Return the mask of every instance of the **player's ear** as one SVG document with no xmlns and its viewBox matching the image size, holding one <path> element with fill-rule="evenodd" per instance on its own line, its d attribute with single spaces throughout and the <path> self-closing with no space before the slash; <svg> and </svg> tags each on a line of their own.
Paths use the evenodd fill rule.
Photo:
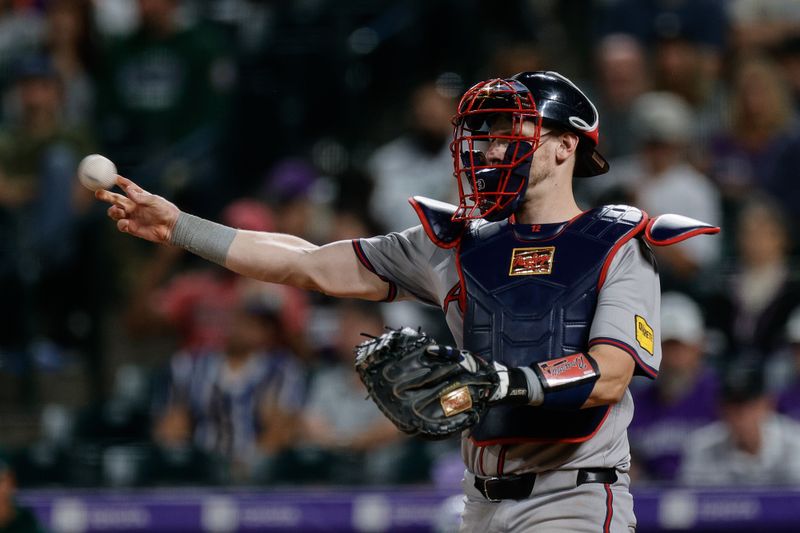
<svg viewBox="0 0 800 533">
<path fill-rule="evenodd" d="M 560 135 L 558 144 L 556 148 L 555 154 L 558 165 L 565 161 L 575 153 L 577 149 L 579 141 L 579 137 L 575 134 L 571 132 L 565 132 Z"/>
</svg>

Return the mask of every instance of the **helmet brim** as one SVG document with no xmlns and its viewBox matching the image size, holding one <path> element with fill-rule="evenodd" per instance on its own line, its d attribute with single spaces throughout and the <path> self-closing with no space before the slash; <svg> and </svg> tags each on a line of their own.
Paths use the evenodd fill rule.
<svg viewBox="0 0 800 533">
<path fill-rule="evenodd" d="M 591 148 L 586 150 L 579 150 L 576 154 L 576 161 L 572 176 L 579 177 L 591 177 L 607 173 L 610 167 L 606 159 L 595 149 Z"/>
</svg>

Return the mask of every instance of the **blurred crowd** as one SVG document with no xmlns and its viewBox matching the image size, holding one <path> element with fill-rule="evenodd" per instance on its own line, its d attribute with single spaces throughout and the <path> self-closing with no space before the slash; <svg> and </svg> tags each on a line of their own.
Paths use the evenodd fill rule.
<svg viewBox="0 0 800 533">
<path fill-rule="evenodd" d="M 633 380 L 636 414 L 629 433 L 637 482 L 731 485 L 800 484 L 800 394 L 800 271 L 797 266 L 800 189 L 800 4 L 795 0 L 561 0 L 557 2 L 467 0 L 343 2 L 324 0 L 0 0 L 0 379 L 0 445 L 6 452 L 2 474 L 13 469 L 19 486 L 132 486 L 194 484 L 402 483 L 434 482 L 454 487 L 460 477 L 457 442 L 426 443 L 401 436 L 369 400 L 352 367 L 353 346 L 387 326 L 420 325 L 441 342 L 452 342 L 438 310 L 408 303 L 384 304 L 344 301 L 241 278 L 174 248 L 155 246 L 118 234 L 90 193 L 76 185 L 75 170 L 82 156 L 99 151 L 116 162 L 120 173 L 191 212 L 240 228 L 291 233 L 318 244 L 404 229 L 418 222 L 406 199 L 415 194 L 452 202 L 456 197 L 449 143 L 456 100 L 474 81 L 529 70 L 556 69 L 586 88 L 601 113 L 600 149 L 612 164 L 608 175 L 575 183 L 581 204 L 630 203 L 652 214 L 677 213 L 722 226 L 722 234 L 656 251 L 662 280 L 662 369 L 656 382 Z"/>
</svg>

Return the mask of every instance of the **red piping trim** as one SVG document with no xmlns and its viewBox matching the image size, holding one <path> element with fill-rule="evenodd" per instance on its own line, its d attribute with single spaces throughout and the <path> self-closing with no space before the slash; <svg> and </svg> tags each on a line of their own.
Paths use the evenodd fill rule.
<svg viewBox="0 0 800 533">
<path fill-rule="evenodd" d="M 504 476 L 504 468 L 505 458 L 507 450 L 507 446 L 502 446 L 500 452 L 498 456 L 497 471 L 497 476 Z"/>
<path fill-rule="evenodd" d="M 378 273 L 373 266 L 364 253 L 359 240 L 354 238 L 351 242 L 355 253 L 362 265 L 389 285 L 388 292 L 386 297 L 382 302 L 391 302 L 397 297 L 397 289 L 396 284 L 384 276 Z"/>
<path fill-rule="evenodd" d="M 462 315 L 463 316 L 466 310 L 466 286 L 464 278 L 464 275 L 461 263 L 461 246 L 462 242 L 459 238 L 455 256 L 455 263 L 459 282 L 461 289 L 458 300 L 459 307 Z"/>
<path fill-rule="evenodd" d="M 440 248 L 449 249 L 457 246 L 460 241 L 460 236 L 449 243 L 441 240 L 437 237 L 430 224 L 430 222 L 425 215 L 419 203 L 412 197 L 408 199 L 409 202 L 416 212 L 420 220 L 426 234 L 433 243 Z"/>
<path fill-rule="evenodd" d="M 396 284 L 392 282 L 387 279 L 385 279 L 389 284 L 389 290 L 387 296 L 384 301 L 386 302 L 390 302 L 394 301 L 397 295 L 397 289 Z"/>
<path fill-rule="evenodd" d="M 449 290 L 444 299 L 443 306 L 443 310 L 445 314 L 447 313 L 450 303 L 454 301 L 458 301 L 460 294 L 456 294 L 460 292 L 461 285 L 458 282 Z"/>
<path fill-rule="evenodd" d="M 373 266 L 366 257 L 364 253 L 360 243 L 357 239 L 352 239 L 352 245 L 357 257 L 362 264 L 366 268 L 373 273 L 377 274 Z"/>
<path fill-rule="evenodd" d="M 638 366 L 650 377 L 654 380 L 658 375 L 658 370 L 651 367 L 640 358 L 636 349 L 624 342 L 616 339 L 601 337 L 591 339 L 588 345 L 590 347 L 601 344 L 610 345 L 621 349 L 633 357 Z"/>
<path fill-rule="evenodd" d="M 512 444 L 537 443 L 579 443 L 584 442 L 594 437 L 606 421 L 611 410 L 611 406 L 606 406 L 606 412 L 597 427 L 587 436 L 563 439 L 553 438 L 528 438 L 520 437 L 504 438 L 482 441 L 475 440 L 472 436 L 468 438 L 477 446 L 486 446 Z"/>
<path fill-rule="evenodd" d="M 616 254 L 622 246 L 638 234 L 648 222 L 648 215 L 642 210 L 643 219 L 640 222 L 620 239 L 614 245 L 606 258 L 601 270 L 597 285 L 598 291 L 601 289 L 605 281 L 608 269 Z"/>
<path fill-rule="evenodd" d="M 658 218 L 657 216 L 649 221 L 644 232 L 645 238 L 648 242 L 656 246 L 666 246 L 678 243 L 700 234 L 716 234 L 720 232 L 720 228 L 715 226 L 698 228 L 669 239 L 663 240 L 657 240 L 652 235 L 652 227 Z"/>
<path fill-rule="evenodd" d="M 610 533 L 610 530 L 613 517 L 613 494 L 610 487 L 610 484 L 606 483 L 604 486 L 606 493 L 606 515 L 603 528 L 603 533 Z"/>
</svg>

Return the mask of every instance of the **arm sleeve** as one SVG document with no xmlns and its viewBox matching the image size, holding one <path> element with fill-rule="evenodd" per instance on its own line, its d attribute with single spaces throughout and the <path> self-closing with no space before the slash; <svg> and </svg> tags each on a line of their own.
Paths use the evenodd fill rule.
<svg viewBox="0 0 800 533">
<path fill-rule="evenodd" d="M 639 239 L 633 239 L 624 245 L 612 260 L 606 280 L 599 293 L 597 306 L 590 333 L 589 347 L 599 344 L 607 344 L 620 348 L 630 354 L 637 364 L 635 373 L 653 378 L 657 376 L 661 358 L 660 321 L 660 283 L 651 251 Z"/>
<path fill-rule="evenodd" d="M 396 289 L 396 295 L 390 294 L 387 300 L 417 300 L 424 303 L 438 306 L 440 302 L 436 289 L 432 266 L 433 256 L 441 250 L 427 238 L 421 224 L 403 231 L 366 239 L 358 239 L 353 241 L 355 252 L 364 266 L 391 284 Z"/>
</svg>

